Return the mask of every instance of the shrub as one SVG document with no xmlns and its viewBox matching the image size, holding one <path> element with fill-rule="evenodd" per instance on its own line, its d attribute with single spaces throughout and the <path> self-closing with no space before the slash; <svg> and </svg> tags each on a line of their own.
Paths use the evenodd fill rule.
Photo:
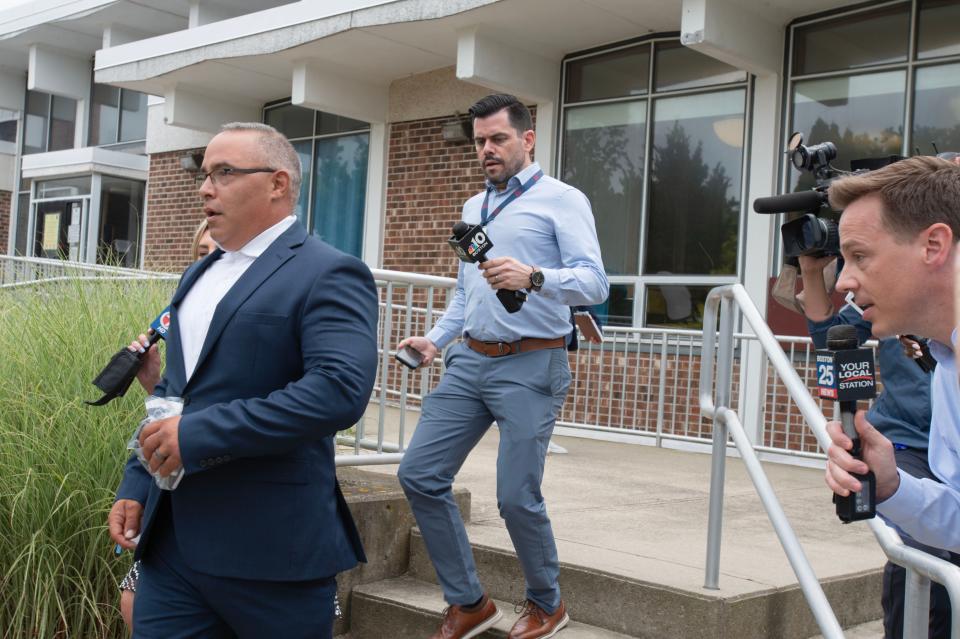
<svg viewBox="0 0 960 639">
<path fill-rule="evenodd" d="M 168 302 L 176 283 L 169 281 L 67 281 L 0 290 L 0 625 L 5 637 L 124 637 L 118 610 L 118 581 L 130 566 L 130 554 L 115 558 L 105 522 L 126 457 L 125 443 L 143 414 L 144 391 L 134 382 L 126 396 L 97 409 L 82 402 L 99 398 L 99 390 L 90 383 L 112 354 L 139 333 Z"/>
</svg>

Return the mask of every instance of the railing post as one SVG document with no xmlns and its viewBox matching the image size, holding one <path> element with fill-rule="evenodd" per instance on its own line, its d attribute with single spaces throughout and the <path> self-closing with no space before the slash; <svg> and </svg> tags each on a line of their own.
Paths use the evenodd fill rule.
<svg viewBox="0 0 960 639">
<path fill-rule="evenodd" d="M 726 424 L 715 414 L 713 418 L 713 427 L 710 494 L 709 503 L 707 553 L 704 588 L 719 590 L 719 570 L 725 473 L 726 447 L 728 436 Z M 719 346 L 716 358 L 716 387 L 714 407 L 716 411 L 729 406 L 732 367 L 733 323 L 733 301 L 724 295 L 720 302 Z M 711 335 L 711 339 L 704 341 L 704 351 L 701 356 L 701 366 L 712 366 L 714 359 L 712 348 L 713 340 Z"/>
<path fill-rule="evenodd" d="M 930 580 L 922 575 L 911 567 L 906 567 L 904 594 L 904 616 L 903 635 L 904 639 L 924 639 L 928 636 L 929 616 Z"/>
<path fill-rule="evenodd" d="M 662 440 L 664 421 L 665 400 L 668 354 L 668 337 L 666 333 L 663 333 L 661 342 L 660 365 L 660 373 L 658 393 L 658 399 L 656 425 L 656 445 L 658 448 L 662 446 Z"/>
</svg>

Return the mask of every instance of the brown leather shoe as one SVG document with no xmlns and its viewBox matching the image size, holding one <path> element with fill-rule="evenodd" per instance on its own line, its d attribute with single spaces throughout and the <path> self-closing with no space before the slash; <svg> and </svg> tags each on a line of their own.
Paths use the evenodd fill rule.
<svg viewBox="0 0 960 639">
<path fill-rule="evenodd" d="M 562 600 L 553 614 L 549 614 L 530 600 L 526 600 L 521 604 L 522 608 L 520 617 L 511 629 L 508 635 L 508 639 L 543 639 L 554 636 L 557 632 L 567 625 L 569 621 L 564 602 Z"/>
<path fill-rule="evenodd" d="M 485 594 L 477 610 L 470 612 L 464 610 L 462 606 L 452 605 L 445 610 L 440 628 L 432 635 L 429 639 L 469 639 L 480 634 L 495 624 L 502 616 L 501 612 L 490 598 Z"/>
</svg>

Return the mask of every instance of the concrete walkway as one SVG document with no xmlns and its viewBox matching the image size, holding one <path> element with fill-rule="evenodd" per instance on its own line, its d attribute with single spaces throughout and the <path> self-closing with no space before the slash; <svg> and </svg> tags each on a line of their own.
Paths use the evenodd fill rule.
<svg viewBox="0 0 960 639">
<path fill-rule="evenodd" d="M 741 461 L 728 457 L 719 592 L 703 589 L 709 488 L 710 456 L 702 454 L 568 437 L 555 437 L 555 441 L 567 449 L 569 454 L 548 456 L 543 489 L 562 561 L 709 597 L 734 597 L 790 585 L 797 581 Z M 766 472 L 819 580 L 879 570 L 886 559 L 865 524 L 842 525 L 836 518 L 821 470 L 766 463 Z M 455 485 L 468 489 L 472 497 L 471 541 L 485 545 L 513 549 L 497 510 L 495 494 L 495 463 L 499 434 L 493 426 L 467 460 Z M 387 441 L 395 441 L 399 411 L 389 410 Z M 378 408 L 372 404 L 367 419 L 367 438 L 374 434 Z M 413 430 L 419 414 L 411 410 L 405 418 L 406 441 Z M 367 466 L 365 470 L 393 474 L 397 466 Z M 864 592 L 862 597 L 875 599 L 879 615 L 879 592 Z"/>
</svg>

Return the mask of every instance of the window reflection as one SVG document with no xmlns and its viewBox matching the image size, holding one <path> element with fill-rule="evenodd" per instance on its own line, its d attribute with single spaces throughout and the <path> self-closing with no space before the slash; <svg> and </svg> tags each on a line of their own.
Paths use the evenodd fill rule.
<svg viewBox="0 0 960 639">
<path fill-rule="evenodd" d="M 675 42 L 656 44 L 655 89 L 659 91 L 684 89 L 709 85 L 746 81 L 746 72 L 709 57 Z"/>
<path fill-rule="evenodd" d="M 633 326 L 633 311 L 635 292 L 635 287 L 630 284 L 611 284 L 608 298 L 604 303 L 592 307 L 600 319 L 603 326 Z"/>
<path fill-rule="evenodd" d="M 924 0 L 920 5 L 918 21 L 917 57 L 922 59 L 950 55 L 960 54 L 960 37 L 957 27 L 960 22 L 960 3 L 955 0 Z"/>
<path fill-rule="evenodd" d="M 147 113 L 147 96 L 143 93 L 123 89 L 121 95 L 121 112 L 119 142 L 125 142 L 145 139 L 146 135 Z"/>
<path fill-rule="evenodd" d="M 707 295 L 713 287 L 707 286 L 672 285 L 651 285 L 647 287 L 647 291 L 645 315 L 645 325 L 651 327 L 685 328 L 698 329 L 702 328 L 703 322 L 703 311 Z"/>
<path fill-rule="evenodd" d="M 661 99 L 655 102 L 650 182 L 650 202 L 644 274 L 734 274 L 736 270 L 743 149 L 743 121 L 745 105 L 745 91 L 740 89 L 721 93 Z"/>
<path fill-rule="evenodd" d="M 637 274 L 643 188 L 646 101 L 572 108 L 566 111 L 563 152 L 563 180 L 584 192 L 591 202 L 605 265 L 609 274 Z"/>
<path fill-rule="evenodd" d="M 912 144 L 925 154 L 934 152 L 934 143 L 940 151 L 960 151 L 960 63 L 946 66 L 928 67 L 917 70 L 915 86 L 916 93 L 913 118 Z"/>
<path fill-rule="evenodd" d="M 850 160 L 897 154 L 901 153 L 904 111 L 905 71 L 895 71 L 849 77 L 829 78 L 797 82 L 794 86 L 794 110 L 791 130 L 803 133 L 806 145 L 829 141 L 835 142 L 839 156 L 831 164 L 842 170 L 850 170 Z M 815 184 L 810 173 L 796 171 L 791 166 L 788 190 L 794 191 L 810 188 Z"/>
<path fill-rule="evenodd" d="M 103 176 L 101 183 L 100 212 L 100 228 L 98 233 L 97 254 L 97 263 L 136 268 L 139 263 L 139 249 L 143 218 L 142 211 L 144 199 L 144 183 L 125 179 Z"/>
<path fill-rule="evenodd" d="M 290 104 L 286 104 L 275 107 L 270 107 L 265 111 L 264 122 L 272 126 L 282 133 L 289 139 L 313 136 L 313 126 L 314 110 Z"/>
<path fill-rule="evenodd" d="M 119 111 L 120 89 L 109 85 L 95 84 L 91 109 L 91 123 L 90 140 L 93 145 L 111 144 L 117 142 Z"/>
<path fill-rule="evenodd" d="M 355 256 L 361 256 L 362 245 L 368 150 L 368 133 L 316 140 L 316 160 L 314 170 L 313 220 L 312 231 L 325 241 L 339 249 Z"/>
<path fill-rule="evenodd" d="M 570 62 L 567 67 L 566 90 L 566 101 L 573 102 L 644 94 L 648 92 L 650 44 L 644 44 L 639 46 L 623 49 Z"/>
<path fill-rule="evenodd" d="M 28 91 L 26 108 L 25 127 L 23 146 L 23 153 L 28 154 L 45 152 L 47 144 L 50 95 L 34 91 Z"/>
<path fill-rule="evenodd" d="M 59 96 L 53 96 L 51 109 L 49 150 L 54 151 L 74 148 L 74 143 L 77 105 L 77 101 L 72 99 Z"/>
<path fill-rule="evenodd" d="M 841 18 L 800 27 L 795 30 L 793 46 L 793 74 L 799 75 L 854 68 L 877 64 L 901 62 L 907 60 L 910 25 L 910 3 L 903 3 L 868 12 L 859 12 Z"/>
</svg>

